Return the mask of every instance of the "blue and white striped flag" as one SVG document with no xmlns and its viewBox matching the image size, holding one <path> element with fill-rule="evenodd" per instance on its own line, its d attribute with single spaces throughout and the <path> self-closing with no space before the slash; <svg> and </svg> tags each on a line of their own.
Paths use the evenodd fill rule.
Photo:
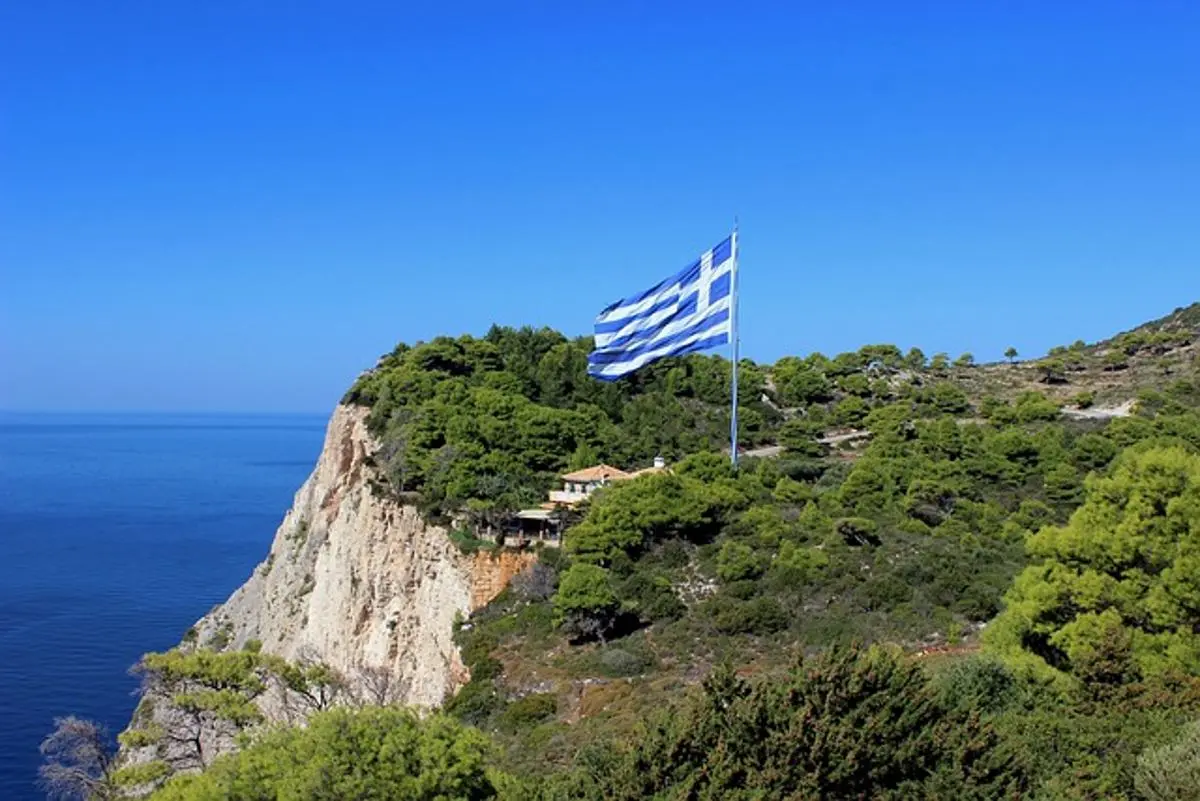
<svg viewBox="0 0 1200 801">
<path fill-rule="evenodd" d="M 728 345 L 731 340 L 736 233 L 705 253 L 696 261 L 677 274 L 641 293 L 614 303 L 601 312 L 595 323 L 595 348 L 589 356 L 588 374 L 602 380 L 615 380 L 657 359 Z"/>
</svg>

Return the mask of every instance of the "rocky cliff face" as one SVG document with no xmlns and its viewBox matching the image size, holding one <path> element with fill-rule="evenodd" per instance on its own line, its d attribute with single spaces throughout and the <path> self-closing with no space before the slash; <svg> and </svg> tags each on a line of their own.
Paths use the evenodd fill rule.
<svg viewBox="0 0 1200 801">
<path fill-rule="evenodd" d="M 371 490 L 377 476 L 370 457 L 376 446 L 365 424 L 367 409 L 340 405 L 333 414 L 316 469 L 295 496 L 294 503 L 277 532 L 268 556 L 243 586 L 195 626 L 200 643 L 228 643 L 234 647 L 259 639 L 264 651 L 292 659 L 313 659 L 326 663 L 353 681 L 358 673 L 387 671 L 394 681 L 396 702 L 435 707 L 467 677 L 451 635 L 454 619 L 489 602 L 533 556 L 528 554 L 464 555 L 450 542 L 444 529 L 426 524 L 415 510 Z"/>
</svg>

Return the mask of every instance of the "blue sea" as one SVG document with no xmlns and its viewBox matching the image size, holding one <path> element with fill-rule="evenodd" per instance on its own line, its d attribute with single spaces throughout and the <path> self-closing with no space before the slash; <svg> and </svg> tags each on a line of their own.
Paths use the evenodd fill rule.
<svg viewBox="0 0 1200 801">
<path fill-rule="evenodd" d="M 320 453 L 325 417 L 288 415 L 0 415 L 0 800 L 44 799 L 36 784 L 39 745 L 57 716 L 73 714 L 105 723 L 114 734 L 124 726 L 135 704 L 136 681 L 127 671 L 143 652 L 171 648 L 194 621 L 230 594 L 266 554 L 274 531 Z"/>
</svg>

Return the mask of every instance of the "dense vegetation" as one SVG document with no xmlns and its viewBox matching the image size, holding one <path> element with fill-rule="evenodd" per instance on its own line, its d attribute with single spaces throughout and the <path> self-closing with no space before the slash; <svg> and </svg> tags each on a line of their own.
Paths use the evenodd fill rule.
<svg viewBox="0 0 1200 801">
<path fill-rule="evenodd" d="M 486 736 L 439 716 L 420 721 L 413 712 L 392 708 L 370 708 L 353 711 L 341 709 L 315 714 L 305 728 L 287 727 L 273 729 L 260 735 L 250 747 L 219 761 L 202 774 L 181 776 L 153 797 L 158 801 L 305 801 L 355 799 L 460 799 L 469 800 L 495 798 L 496 790 L 487 774 L 486 759 L 488 744 Z"/>
<path fill-rule="evenodd" d="M 1130 448 L 1109 475 L 1090 478 L 1086 502 L 1073 514 L 1067 526 L 1046 528 L 1027 539 L 1027 551 L 1037 561 L 1022 572 L 1009 595 L 1007 608 L 989 632 L 989 641 L 1013 662 L 1038 675 L 1082 678 L 1092 683 L 1124 683 L 1172 674 L 1200 675 L 1200 459 L 1195 453 L 1179 446 L 1153 449 Z"/>
<path fill-rule="evenodd" d="M 732 470 L 726 453 L 729 364 L 715 356 L 665 360 L 611 385 L 586 378 L 587 340 L 568 340 L 555 332 L 494 328 L 486 335 L 399 346 L 356 382 L 345 400 L 370 406 L 369 425 L 380 439 L 378 491 L 418 503 L 430 516 L 462 516 L 487 525 L 542 497 L 561 471 L 602 461 L 633 468 L 663 454 L 673 470 L 606 487 L 581 509 L 560 549 L 542 548 L 539 563 L 456 631 L 472 680 L 428 723 L 341 694 L 339 677 L 250 652 L 208 655 L 194 649 L 147 657 L 142 668 L 198 713 L 216 717 L 252 745 L 160 790 L 162 798 L 690 798 L 1193 799 L 1200 763 L 1200 440 L 1200 396 L 1192 344 L 1200 315 L 1187 309 L 1106 343 L 1063 346 L 1039 361 L 978 366 L 972 359 L 876 345 L 851 353 L 742 364 L 743 445 L 779 447 Z M 310 728 L 265 730 L 254 719 L 254 699 L 268 686 L 282 687 Z M 1098 405 L 1137 399 L 1132 416 L 1093 412 Z"/>
<path fill-rule="evenodd" d="M 551 330 L 493 328 L 485 337 L 443 337 L 412 347 L 402 344 L 356 382 L 345 401 L 371 405 L 370 424 L 382 443 L 380 458 L 392 492 L 413 492 L 431 514 L 468 508 L 481 515 L 507 512 L 541 500 L 555 476 L 566 468 L 604 461 L 625 465 L 650 462 L 657 454 L 672 459 L 718 445 L 728 439 L 729 363 L 714 356 L 651 366 L 629 380 L 613 383 L 598 382 L 585 376 L 590 339 L 570 340 Z M 741 395 L 747 438 L 759 442 L 775 413 L 759 400 L 755 390 L 763 384 L 763 372 L 747 362 Z"/>
<path fill-rule="evenodd" d="M 1064 385 L 1039 363 L 978 367 L 971 361 L 877 345 L 829 359 L 818 354 L 749 370 L 758 404 L 753 440 L 784 446 L 778 458 L 748 459 L 735 474 L 717 448 L 724 435 L 723 396 L 688 395 L 690 413 L 708 422 L 709 441 L 657 438 L 643 446 L 624 428 L 625 449 L 604 452 L 607 459 L 691 452 L 665 473 L 611 486 L 592 500 L 581 521 L 568 531 L 563 552 L 544 551 L 540 566 L 459 632 L 474 680 L 449 704 L 448 712 L 493 734 L 501 747 L 498 763 L 517 775 L 544 772 L 547 762 L 570 776 L 595 775 L 593 746 L 647 725 L 645 708 L 677 703 L 681 689 L 724 663 L 760 674 L 763 688 L 786 686 L 799 655 L 850 642 L 892 642 L 909 649 L 949 647 L 961 656 L 932 658 L 924 669 L 967 717 L 982 722 L 1005 756 L 995 784 L 940 794 L 944 797 L 1003 797 L 1000 786 L 1043 797 L 1133 796 L 1137 758 L 1148 747 L 1162 747 L 1197 712 L 1196 664 L 1188 660 L 1200 609 L 1190 602 L 1188 550 L 1161 541 L 1110 545 L 1127 559 L 1087 568 L 1061 542 L 1089 542 L 1103 517 L 1088 510 L 1113 500 L 1138 452 L 1176 464 L 1200 446 L 1197 386 L 1183 349 L 1191 337 L 1178 331 L 1123 335 L 1109 349 L 1127 353 L 1126 378 L 1151 372 L 1144 360 L 1167 358 L 1173 367 L 1123 390 L 1082 382 L 1086 369 L 1107 374 L 1104 348 L 1071 346 L 1072 370 Z M 1067 562 L 1086 589 L 1093 573 L 1109 570 L 1124 607 L 1109 598 L 1091 598 L 1091 614 L 1102 622 L 1121 616 L 1119 627 L 1070 620 L 1085 608 L 1061 589 L 1037 590 L 1023 570 L 1069 582 L 1054 558 Z M 682 387 L 714 359 L 661 362 L 651 383 L 605 390 L 681 403 Z M 1062 407 L 1091 408 L 1099 396 L 1111 401 L 1138 398 L 1138 414 L 1113 419 L 1063 416 Z M 1186 534 L 1187 501 L 1175 500 L 1161 539 Z M 622 791 L 601 781 L 598 797 L 677 792 L 664 777 L 661 784 Z M 1011 609 L 989 635 L 988 655 L 978 655 L 979 633 L 1006 605 Z M 827 435 L 849 429 L 870 430 L 871 438 L 831 445 Z M 812 797 L 851 797 L 850 791 L 812 789 Z M 714 765 L 691 764 L 692 775 L 712 775 Z M 675 742 L 672 759 L 697 750 Z M 1143 669 L 1149 652 L 1170 654 Z M 1121 530 L 1160 523 L 1131 519 Z M 606 415 L 608 424 L 623 426 L 621 415 Z"/>
</svg>

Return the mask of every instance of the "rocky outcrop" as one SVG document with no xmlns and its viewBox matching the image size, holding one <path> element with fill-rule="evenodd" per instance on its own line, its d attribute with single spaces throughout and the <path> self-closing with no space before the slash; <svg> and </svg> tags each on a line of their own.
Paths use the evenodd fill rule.
<svg viewBox="0 0 1200 801">
<path fill-rule="evenodd" d="M 485 551 L 476 553 L 471 572 L 471 590 L 470 607 L 472 611 L 483 607 L 503 591 L 518 574 L 530 567 L 537 561 L 537 554 L 526 551 L 502 550 L 494 553 Z"/>
<path fill-rule="evenodd" d="M 319 660 L 336 669 L 352 681 L 357 673 L 387 671 L 397 683 L 396 701 L 427 707 L 436 706 L 467 677 L 452 638 L 454 620 L 491 600 L 517 572 L 529 564 L 533 555 L 512 553 L 464 555 L 453 545 L 444 529 L 425 523 L 416 511 L 371 488 L 379 480 L 371 458 L 377 444 L 366 428 L 366 408 L 340 405 L 333 414 L 316 468 L 295 496 L 294 503 L 277 532 L 269 554 L 243 586 L 196 625 L 199 642 L 229 643 L 232 648 L 259 639 L 264 651 L 290 659 Z"/>
<path fill-rule="evenodd" d="M 509 550 L 463 554 L 441 527 L 427 524 L 413 507 L 403 505 L 386 492 L 372 457 L 378 445 L 366 427 L 367 408 L 340 405 L 332 415 L 316 468 L 298 492 L 274 538 L 268 555 L 241 587 L 194 626 L 186 641 L 219 650 L 240 649 L 252 640 L 261 643 L 261 652 L 307 666 L 319 662 L 333 668 L 344 682 L 297 688 L 263 658 L 256 671 L 263 685 L 251 700 L 264 721 L 297 724 L 326 705 L 399 703 L 428 708 L 436 707 L 470 678 L 453 641 L 455 620 L 490 602 L 516 575 L 537 561 L 534 553 Z M 220 688 L 191 677 L 169 676 L 148 671 L 141 701 L 121 747 L 120 766 L 141 772 L 129 792 L 145 796 L 167 775 L 201 769 L 218 755 L 234 749 L 245 724 L 220 716 L 203 704 L 179 705 L 180 694 L 211 692 Z"/>
</svg>

